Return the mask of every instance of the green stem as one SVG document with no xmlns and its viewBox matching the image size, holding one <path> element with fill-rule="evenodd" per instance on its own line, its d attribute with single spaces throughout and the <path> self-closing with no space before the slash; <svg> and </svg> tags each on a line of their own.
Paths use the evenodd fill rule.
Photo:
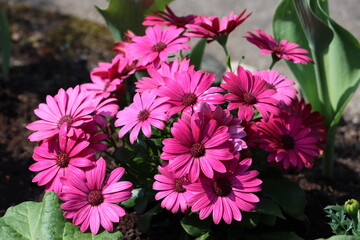
<svg viewBox="0 0 360 240">
<path fill-rule="evenodd" d="M 334 163 L 335 159 L 335 136 L 337 128 L 337 125 L 333 126 L 328 129 L 328 135 L 326 144 L 324 149 L 324 153 L 322 161 L 323 161 L 323 175 L 327 177 L 331 178 L 333 174 Z"/>
<path fill-rule="evenodd" d="M 271 70 L 272 70 L 272 69 L 274 66 L 280 59 L 281 58 L 277 57 L 275 53 L 272 53 L 272 62 L 269 67 L 268 69 Z"/>
<path fill-rule="evenodd" d="M 231 72 L 232 72 L 231 61 L 231 57 L 227 49 L 226 44 L 221 44 L 221 46 L 222 46 L 226 56 L 226 64 Z"/>
</svg>

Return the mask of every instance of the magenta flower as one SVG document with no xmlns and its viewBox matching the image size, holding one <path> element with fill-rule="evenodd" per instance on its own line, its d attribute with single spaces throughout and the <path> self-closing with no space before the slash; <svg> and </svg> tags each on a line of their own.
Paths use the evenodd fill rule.
<svg viewBox="0 0 360 240">
<path fill-rule="evenodd" d="M 160 61 L 166 61 L 168 58 L 168 53 L 175 53 L 181 50 L 188 49 L 192 48 L 188 45 L 183 43 L 189 41 L 189 38 L 184 36 L 180 36 L 184 30 L 184 29 L 171 26 L 163 30 L 159 25 L 154 27 L 148 27 L 146 30 L 146 35 L 141 37 L 137 36 L 132 38 L 133 43 L 128 46 L 126 54 L 129 59 L 134 60 L 139 59 L 139 63 L 143 66 L 153 62 L 156 67 L 160 65 Z"/>
<path fill-rule="evenodd" d="M 59 198 L 64 202 L 60 208 L 65 211 L 63 216 L 68 219 L 73 219 L 72 221 L 74 225 L 80 225 L 80 229 L 83 233 L 90 227 L 92 234 L 97 234 L 101 225 L 105 229 L 110 232 L 113 231 L 113 222 L 119 222 L 119 218 L 125 215 L 125 210 L 116 204 L 128 200 L 132 194 L 132 183 L 127 181 L 122 181 L 118 182 L 125 172 L 124 168 L 115 168 L 104 181 L 106 170 L 106 163 L 104 159 L 101 158 L 96 161 L 96 166 L 86 171 L 85 178 L 79 178 L 76 176 L 70 176 L 62 179 L 64 186 L 62 192 L 58 194 Z"/>
<path fill-rule="evenodd" d="M 168 109 L 168 105 L 163 103 L 169 99 L 165 98 L 157 98 L 157 97 L 154 91 L 146 91 L 140 95 L 139 93 L 135 94 L 133 102 L 130 106 L 118 112 L 117 119 L 114 124 L 116 127 L 123 126 L 119 132 L 119 138 L 122 138 L 127 132 L 131 130 L 130 137 L 130 142 L 133 143 L 137 138 L 140 130 L 140 128 L 146 137 L 151 137 L 151 126 L 164 130 L 165 126 L 163 121 L 167 121 L 168 119 L 166 112 Z"/>
<path fill-rule="evenodd" d="M 319 154 L 319 148 L 318 144 L 320 140 L 315 136 L 311 135 L 311 128 L 304 126 L 302 120 L 295 115 L 281 114 L 282 116 L 270 118 L 269 122 L 261 121 L 257 124 L 258 129 L 257 134 L 259 146 L 269 153 L 267 160 L 271 163 L 278 166 L 283 169 L 295 168 L 302 169 L 304 165 L 307 166 L 312 166 L 314 160 Z"/>
<path fill-rule="evenodd" d="M 66 136 L 67 132 L 66 124 L 63 125 L 59 133 L 59 139 L 52 138 L 47 141 L 41 142 L 34 150 L 33 158 L 36 162 L 29 167 L 30 171 L 39 172 L 33 179 L 32 182 L 37 182 L 39 186 L 46 185 L 45 191 L 53 191 L 57 193 L 61 192 L 62 186 L 60 179 L 62 177 L 75 176 L 84 177 L 85 174 L 83 168 L 93 166 L 92 158 L 95 154 L 95 150 L 89 147 L 89 144 L 83 131 L 79 129 L 74 130 L 74 134 L 71 138 Z"/>
<path fill-rule="evenodd" d="M 147 15 L 145 16 L 145 20 L 142 25 L 149 26 L 173 26 L 185 28 L 186 23 L 187 24 L 194 23 L 194 19 L 197 17 L 194 15 L 188 15 L 183 17 L 179 17 L 175 15 L 173 11 L 167 6 L 166 7 L 166 11 L 159 11 L 153 12 L 151 13 L 155 16 Z"/>
<path fill-rule="evenodd" d="M 211 179 L 214 175 L 214 171 L 223 173 L 227 171 L 222 161 L 231 160 L 235 157 L 230 151 L 231 147 L 232 147 L 229 141 L 230 135 L 226 126 L 218 126 L 216 120 L 205 121 L 203 114 L 195 112 L 193 115 L 183 114 L 181 118 L 175 123 L 171 129 L 171 134 L 175 137 L 173 138 L 163 140 L 164 147 L 161 156 L 162 159 L 169 160 L 169 164 L 168 169 L 175 172 L 179 176 L 185 176 L 187 173 L 190 182 L 195 182 L 199 177 L 201 172 Z"/>
<path fill-rule="evenodd" d="M 265 70 L 261 71 L 254 71 L 253 74 L 258 76 L 265 80 L 267 84 L 267 88 L 272 89 L 274 89 L 276 92 L 272 97 L 277 100 L 284 102 L 286 105 L 290 105 L 293 99 L 296 97 L 297 91 L 293 86 L 296 83 L 290 80 L 286 80 L 286 76 L 282 75 L 279 75 L 278 71 L 274 70 L 269 71 Z"/>
<path fill-rule="evenodd" d="M 227 72 L 225 76 L 223 76 L 225 83 L 221 84 L 221 88 L 222 87 L 231 93 L 226 94 L 225 98 L 229 100 L 230 102 L 227 108 L 230 110 L 239 108 L 238 111 L 238 117 L 247 121 L 251 120 L 254 114 L 254 108 L 257 109 L 262 116 L 266 122 L 269 118 L 269 114 L 276 114 L 280 111 L 276 105 L 278 104 L 278 100 L 274 99 L 273 96 L 276 92 L 276 91 L 267 87 L 267 83 L 258 76 L 254 76 L 251 72 L 246 70 L 239 66 L 237 70 L 237 75 L 231 72 Z"/>
<path fill-rule="evenodd" d="M 233 11 L 230 13 L 229 17 L 224 16 L 221 20 L 216 16 L 209 17 L 205 16 L 199 16 L 195 21 L 195 23 L 191 24 L 187 24 L 186 26 L 190 31 L 184 35 L 191 37 L 208 38 L 212 40 L 216 40 L 217 38 L 229 35 L 232 31 L 247 19 L 251 14 L 251 13 L 245 16 L 244 15 L 246 11 L 245 9 L 240 15 L 236 16 Z"/>
<path fill-rule="evenodd" d="M 214 80 L 215 76 L 214 74 L 204 73 L 200 70 L 201 71 L 197 71 L 179 72 L 174 74 L 174 79 L 170 79 L 170 81 L 167 81 L 165 85 L 158 90 L 158 95 L 164 97 L 169 97 L 168 103 L 172 105 L 169 111 L 168 110 L 168 115 L 171 116 L 181 111 L 186 112 L 191 112 L 197 109 L 201 102 L 206 102 L 210 104 L 213 110 L 215 108 L 214 104 L 221 104 L 225 102 L 224 96 L 219 93 L 225 91 L 221 88 L 217 87 L 211 87 Z"/>
<path fill-rule="evenodd" d="M 194 72 L 194 67 L 192 64 L 190 67 L 190 59 L 183 59 L 180 63 L 179 59 L 176 59 L 170 63 L 162 62 L 159 68 L 155 68 L 154 66 L 150 66 L 146 69 L 151 77 L 144 77 L 140 80 L 134 83 L 137 87 L 136 91 L 141 93 L 147 90 L 152 90 L 156 89 L 156 90 L 165 85 L 166 82 L 170 79 L 175 79 L 175 73 L 184 71 L 189 72 Z"/>
<path fill-rule="evenodd" d="M 250 32 L 247 33 L 246 39 L 251 43 L 255 45 L 261 49 L 260 55 L 270 54 L 270 52 L 277 61 L 282 58 L 292 62 L 297 63 L 307 64 L 307 62 L 314 63 L 312 59 L 304 54 L 309 54 L 309 51 L 305 49 L 299 48 L 299 45 L 295 43 L 292 43 L 286 40 L 281 40 L 279 44 L 273 37 L 265 33 L 263 30 L 259 29 L 258 30 L 254 29 L 253 31 L 260 35 L 258 36 Z"/>
<path fill-rule="evenodd" d="M 153 189 L 159 191 L 155 196 L 155 199 L 158 200 L 163 199 L 160 205 L 173 213 L 177 213 L 180 208 L 184 214 L 187 210 L 187 201 L 191 195 L 184 187 L 189 183 L 185 177 L 181 177 L 174 173 L 168 170 L 168 165 L 163 163 L 163 167 L 159 166 L 158 169 L 160 173 L 154 176 L 155 181 L 153 185 Z"/>
<path fill-rule="evenodd" d="M 30 141 L 40 141 L 54 136 L 59 133 L 60 128 L 65 121 L 68 127 L 78 127 L 85 122 L 91 121 L 93 119 L 90 114 L 94 112 L 95 108 L 89 100 L 89 94 L 85 91 L 81 91 L 79 85 L 74 88 L 70 88 L 65 91 L 64 89 L 60 89 L 54 97 L 48 95 L 46 98 L 46 104 L 41 103 L 38 108 L 34 110 L 35 114 L 41 119 L 27 125 L 26 128 L 36 132 L 31 134 L 29 137 Z"/>
<path fill-rule="evenodd" d="M 217 224 L 223 219 L 228 224 L 232 223 L 232 218 L 240 222 L 243 216 L 239 210 L 249 212 L 256 209 L 256 203 L 259 202 L 259 198 L 253 193 L 261 191 L 260 185 L 262 181 L 256 178 L 259 173 L 255 170 L 247 171 L 252 162 L 250 158 L 247 158 L 238 163 L 237 161 L 232 161 L 229 163 L 231 171 L 221 174 L 216 173 L 213 178 L 200 177 L 199 181 L 186 186 L 186 190 L 193 194 L 187 203 L 191 206 L 191 211 L 195 212 L 200 211 L 199 217 L 201 220 L 207 218 L 212 212 L 212 217 L 215 224 Z"/>
<path fill-rule="evenodd" d="M 133 43 L 132 38 L 136 36 L 137 35 L 130 30 L 128 30 L 128 31 L 124 33 L 123 40 L 124 41 L 121 41 L 115 42 L 113 50 L 114 51 L 118 53 L 124 55 L 122 56 L 126 56 L 126 49 L 129 44 Z"/>
</svg>

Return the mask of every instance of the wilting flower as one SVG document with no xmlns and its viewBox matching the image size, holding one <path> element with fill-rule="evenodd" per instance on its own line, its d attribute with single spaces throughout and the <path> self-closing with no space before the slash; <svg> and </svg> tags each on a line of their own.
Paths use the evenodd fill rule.
<svg viewBox="0 0 360 240">
<path fill-rule="evenodd" d="M 276 91 L 267 87 L 267 84 L 264 80 L 239 66 L 237 70 L 237 75 L 231 72 L 227 72 L 225 76 L 223 76 L 225 83 L 221 84 L 221 88 L 222 87 L 231 93 L 226 94 L 225 98 L 229 100 L 230 102 L 227 108 L 230 110 L 238 108 L 238 117 L 247 121 L 251 120 L 254 114 L 254 108 L 256 108 L 265 120 L 266 122 L 269 118 L 269 113 L 275 114 L 279 112 L 279 108 L 275 106 L 278 104 L 278 100 L 274 99 L 273 96 L 276 92 Z"/>
<path fill-rule="evenodd" d="M 32 182 L 38 182 L 38 186 L 46 185 L 46 191 L 53 191 L 57 193 L 61 192 L 62 186 L 60 179 L 62 177 L 75 176 L 84 177 L 84 168 L 93 166 L 93 163 L 91 159 L 95 154 L 95 150 L 89 147 L 90 144 L 87 140 L 83 131 L 79 129 L 74 130 L 74 135 L 70 137 L 66 136 L 67 132 L 67 125 L 64 123 L 61 128 L 58 139 L 52 138 L 47 141 L 41 142 L 34 150 L 33 158 L 36 162 L 29 167 L 30 171 L 39 172 L 33 179 Z"/>
<path fill-rule="evenodd" d="M 279 117 L 272 117 L 268 122 L 260 121 L 257 125 L 258 128 L 257 132 L 259 147 L 270 153 L 269 154 L 267 160 L 271 163 L 285 169 L 294 168 L 301 169 L 305 166 L 312 166 L 314 160 L 319 154 L 320 149 L 318 145 L 320 139 L 316 136 L 311 134 L 311 128 L 304 126 L 300 118 L 295 115 L 280 114 L 282 115 Z"/>
<path fill-rule="evenodd" d="M 146 69 L 151 77 L 144 77 L 135 83 L 136 87 L 137 87 L 136 91 L 141 93 L 147 90 L 156 90 L 165 85 L 165 83 L 171 79 L 175 79 L 175 73 L 184 71 L 189 72 L 194 72 L 194 67 L 192 64 L 190 67 L 190 59 L 184 59 L 181 61 L 178 59 L 176 59 L 170 63 L 162 62 L 159 68 L 155 68 L 154 66 L 150 66 Z"/>
<path fill-rule="evenodd" d="M 96 161 L 96 166 L 86 171 L 85 178 L 80 178 L 72 175 L 62 179 L 64 186 L 62 192 L 58 194 L 59 198 L 64 202 L 60 208 L 65 211 L 63 216 L 68 219 L 73 219 L 72 221 L 74 225 L 80 225 L 80 229 L 83 233 L 90 227 L 92 234 L 97 234 L 101 225 L 108 231 L 113 231 L 113 222 L 119 222 L 120 217 L 125 216 L 125 210 L 116 204 L 127 200 L 131 197 L 132 183 L 127 181 L 122 181 L 118 182 L 125 172 L 124 168 L 115 168 L 104 181 L 106 170 L 106 163 L 104 159 L 101 158 Z"/>
<path fill-rule="evenodd" d="M 166 163 L 158 167 L 160 174 L 156 174 L 154 177 L 155 181 L 153 185 L 153 189 L 159 191 L 155 196 L 155 199 L 158 200 L 163 199 L 160 205 L 173 213 L 177 213 L 180 208 L 183 213 L 187 212 L 186 211 L 188 206 L 186 202 L 189 198 L 191 196 L 189 192 L 183 187 L 189 183 L 185 176 L 179 176 L 175 173 L 168 170 L 168 165 Z"/>
<path fill-rule="evenodd" d="M 94 112 L 95 108 L 89 100 L 89 94 L 85 91 L 81 91 L 79 85 L 74 88 L 70 88 L 65 91 L 64 89 L 59 89 L 58 94 L 53 97 L 49 95 L 46 98 L 46 104 L 42 103 L 34 111 L 37 116 L 42 119 L 29 124 L 26 126 L 28 130 L 37 131 L 29 136 L 30 141 L 40 141 L 54 136 L 59 133 L 60 128 L 65 122 L 69 128 L 74 127 L 78 127 L 85 122 L 91 121 L 93 118 L 90 114 Z"/>
<path fill-rule="evenodd" d="M 168 58 L 168 53 L 175 53 L 181 50 L 188 49 L 191 47 L 183 43 L 189 41 L 189 38 L 184 36 L 180 36 L 184 29 L 171 26 L 163 30 L 159 25 L 154 27 L 147 27 L 145 36 L 137 36 L 132 38 L 133 43 L 128 46 L 126 50 L 127 57 L 132 60 L 136 60 L 139 59 L 139 63 L 143 66 L 153 62 L 155 66 L 159 66 L 160 61 L 166 61 Z"/>
<path fill-rule="evenodd" d="M 295 88 L 292 86 L 296 83 L 290 80 L 286 80 L 286 76 L 282 75 L 279 75 L 279 72 L 275 70 L 267 71 L 269 70 L 264 70 L 262 71 L 254 71 L 253 74 L 258 76 L 265 80 L 267 84 L 267 88 L 272 89 L 273 89 L 277 92 L 271 97 L 278 100 L 283 102 L 287 105 L 290 105 L 292 101 L 295 97 L 297 92 Z"/>
<path fill-rule="evenodd" d="M 166 112 L 168 109 L 168 105 L 163 103 L 169 99 L 165 98 L 157 98 L 157 97 L 154 91 L 146 91 L 140 95 L 139 93 L 135 94 L 133 102 L 130 106 L 118 112 L 117 119 L 114 124 L 116 127 L 123 126 L 119 132 L 119 138 L 123 137 L 127 132 L 131 130 L 130 137 L 130 142 L 133 143 L 137 138 L 140 130 L 140 128 L 146 137 L 151 137 L 151 125 L 155 127 L 160 129 L 164 129 L 165 125 L 163 121 L 167 121 L 168 117 L 167 118 Z"/>
<path fill-rule="evenodd" d="M 145 16 L 145 20 L 142 25 L 149 26 L 173 26 L 180 27 L 184 28 L 186 24 L 190 24 L 194 22 L 194 19 L 197 17 L 194 15 L 188 15 L 183 17 L 179 17 L 175 15 L 173 11 L 167 6 L 166 7 L 166 11 L 159 11 L 153 12 L 151 13 L 155 16 L 147 15 Z"/>
<path fill-rule="evenodd" d="M 255 45 L 262 50 L 259 53 L 263 55 L 272 53 L 276 60 L 278 60 L 282 58 L 288 60 L 292 62 L 297 63 L 307 64 L 307 62 L 314 63 L 312 59 L 304 54 L 309 54 L 309 51 L 305 49 L 299 48 L 299 45 L 295 43 L 292 43 L 286 40 L 281 40 L 279 44 L 273 37 L 265 33 L 263 30 L 259 29 L 258 30 L 254 29 L 253 31 L 260 35 L 258 36 L 250 32 L 246 33 L 250 36 L 246 36 L 246 38 L 249 42 Z"/>
<path fill-rule="evenodd" d="M 233 30 L 247 19 L 251 14 L 244 16 L 246 9 L 240 15 L 236 16 L 233 11 L 230 13 L 229 17 L 224 16 L 221 20 L 216 16 L 209 17 L 205 16 L 200 16 L 196 19 L 194 24 L 187 24 L 186 26 L 190 31 L 184 35 L 191 37 L 208 38 L 212 40 L 216 40 L 217 38 L 229 35 Z"/>
<path fill-rule="evenodd" d="M 261 191 L 260 185 L 262 181 L 256 178 L 259 173 L 255 170 L 247 171 L 252 162 L 250 158 L 247 158 L 238 163 L 236 160 L 229 163 L 228 171 L 222 174 L 216 173 L 213 178 L 200 177 L 199 181 L 186 186 L 186 190 L 192 194 L 188 202 L 191 207 L 191 211 L 195 212 L 200 211 L 199 217 L 201 220 L 207 218 L 212 212 L 212 217 L 215 224 L 218 224 L 222 219 L 229 225 L 233 219 L 241 222 L 242 216 L 241 211 L 249 212 L 256 209 L 256 203 L 259 202 L 259 198 L 253 193 Z"/>
<path fill-rule="evenodd" d="M 192 71 L 175 73 L 174 79 L 167 81 L 165 85 L 158 90 L 158 95 L 164 97 L 168 97 L 169 99 L 167 102 L 171 104 L 171 107 L 167 114 L 171 116 L 181 111 L 187 112 L 191 112 L 199 107 L 201 102 L 206 102 L 210 104 L 213 109 L 215 108 L 214 104 L 221 104 L 225 102 L 224 96 L 219 93 L 224 91 L 223 89 L 218 87 L 211 87 L 212 84 L 215 78 L 214 74 L 205 73 L 201 71 Z"/>
<path fill-rule="evenodd" d="M 195 182 L 199 177 L 201 172 L 211 179 L 214 175 L 214 171 L 223 173 L 227 171 L 222 161 L 227 160 L 232 160 L 235 156 L 230 152 L 231 144 L 229 141 L 230 135 L 226 126 L 218 126 L 216 120 L 212 119 L 208 122 L 200 113 L 196 112 L 191 116 L 185 112 L 181 118 L 175 123 L 171 129 L 171 134 L 175 137 L 173 138 L 163 140 L 164 147 L 161 156 L 162 159 L 169 160 L 169 164 L 168 169 L 175 172 L 179 176 L 184 176 L 188 173 L 188 178 L 191 182 Z"/>
</svg>

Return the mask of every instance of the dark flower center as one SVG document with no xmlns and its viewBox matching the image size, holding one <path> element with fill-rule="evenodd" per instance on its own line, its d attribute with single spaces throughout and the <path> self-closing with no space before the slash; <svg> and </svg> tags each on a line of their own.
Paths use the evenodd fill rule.
<svg viewBox="0 0 360 240">
<path fill-rule="evenodd" d="M 65 153 L 60 151 L 57 155 L 56 160 L 56 166 L 57 164 L 60 168 L 64 168 L 68 166 L 70 160 L 69 156 Z"/>
<path fill-rule="evenodd" d="M 60 129 L 62 125 L 62 124 L 66 122 L 68 127 L 70 127 L 73 122 L 73 118 L 71 116 L 67 115 L 65 116 L 64 116 L 59 120 L 58 124 L 58 128 Z"/>
<path fill-rule="evenodd" d="M 186 191 L 186 190 L 183 186 L 184 181 L 183 178 L 177 178 L 179 179 L 175 179 L 174 186 L 174 190 L 177 192 L 182 193 Z"/>
<path fill-rule="evenodd" d="M 250 104 L 252 105 L 257 103 L 257 99 L 256 98 L 252 93 L 246 92 L 244 93 L 243 94 L 243 99 L 245 103 Z"/>
<path fill-rule="evenodd" d="M 167 47 L 167 44 L 166 44 L 162 42 L 160 42 L 156 43 L 156 44 L 152 46 L 152 50 L 156 52 L 159 52 L 163 50 Z"/>
<path fill-rule="evenodd" d="M 267 89 L 269 89 L 276 90 L 275 86 L 272 84 L 267 83 L 266 85 Z"/>
<path fill-rule="evenodd" d="M 134 62 L 133 64 L 127 65 L 125 67 L 121 73 L 120 75 L 123 76 L 129 75 L 127 74 L 134 69 L 135 69 L 136 65 Z"/>
<path fill-rule="evenodd" d="M 291 136 L 284 134 L 280 136 L 281 141 L 280 139 L 282 145 L 284 149 L 289 150 L 294 148 L 295 147 L 295 143 L 294 139 Z"/>
<path fill-rule="evenodd" d="M 271 49 L 276 53 L 280 53 L 279 54 L 283 53 L 284 49 L 284 48 L 280 46 L 276 46 Z"/>
<path fill-rule="evenodd" d="M 217 178 L 219 179 L 215 179 L 213 183 L 213 190 L 216 195 L 222 197 L 227 196 L 231 193 L 232 189 L 232 188 L 231 184 L 229 180 L 225 178 Z"/>
<path fill-rule="evenodd" d="M 199 143 L 195 143 L 191 146 L 190 151 L 192 156 L 196 158 L 198 158 L 204 156 L 205 154 L 206 149 L 205 148 L 203 144 Z"/>
<path fill-rule="evenodd" d="M 147 120 L 150 114 L 148 110 L 145 109 L 141 111 L 138 113 L 138 119 L 139 121 L 143 121 Z"/>
<path fill-rule="evenodd" d="M 183 96 L 182 101 L 185 106 L 189 106 L 194 105 L 197 101 L 197 96 L 193 93 L 187 93 Z"/>
<path fill-rule="evenodd" d="M 93 190 L 89 192 L 87 198 L 88 201 L 91 206 L 96 206 L 102 203 L 103 203 L 104 199 L 102 194 L 100 190 Z"/>
</svg>

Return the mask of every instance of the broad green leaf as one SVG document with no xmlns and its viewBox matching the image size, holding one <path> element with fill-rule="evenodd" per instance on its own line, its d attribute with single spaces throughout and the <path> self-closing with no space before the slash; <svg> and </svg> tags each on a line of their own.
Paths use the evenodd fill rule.
<svg viewBox="0 0 360 240">
<path fill-rule="evenodd" d="M 9 66 L 11 51 L 11 42 L 9 24 L 6 16 L 3 10 L 0 9 L 0 49 L 2 61 L 2 70 L 5 77 L 7 79 L 9 75 Z"/>
<path fill-rule="evenodd" d="M 79 230 L 79 226 L 74 226 L 70 221 L 63 218 L 63 212 L 60 208 L 60 202 L 54 192 L 46 192 L 42 202 L 24 202 L 14 207 L 10 207 L 2 218 L 0 218 L 0 240 L 33 240 L 37 239 L 58 240 L 70 240 L 74 239 L 85 240 L 98 240 L 102 239 L 109 240 L 114 240 L 123 239 L 121 232 L 117 232 L 111 233 L 104 231 L 96 235 L 89 233 L 83 233 Z"/>
<path fill-rule="evenodd" d="M 281 210 L 277 204 L 273 201 L 269 199 L 265 198 L 261 198 L 259 203 L 257 205 L 257 209 L 254 211 L 256 212 L 264 214 L 271 215 L 278 217 L 282 219 L 286 219 L 285 218 L 282 213 Z"/>
<path fill-rule="evenodd" d="M 153 11 L 163 10 L 167 4 L 168 4 L 173 0 L 146 0 L 142 1 L 134 0 L 110 0 L 108 8 L 104 9 L 100 9 L 97 5 L 95 7 L 99 12 L 105 20 L 113 37 L 115 41 L 120 41 L 127 30 L 131 30 L 138 35 L 143 35 L 145 27 L 141 24 L 144 20 L 144 14 L 149 14 Z"/>
<path fill-rule="evenodd" d="M 158 204 L 143 215 L 140 217 L 137 223 L 139 230 L 144 233 L 147 233 L 149 229 L 151 222 L 152 219 L 154 215 L 161 211 L 162 209 L 160 206 L 160 204 Z"/>
<path fill-rule="evenodd" d="M 306 203 L 306 199 L 304 191 L 295 183 L 283 178 L 271 178 L 264 180 L 262 185 L 263 189 L 263 193 L 277 203 L 285 212 L 294 217 L 297 218 L 301 217 L 305 207 Z"/>
<path fill-rule="evenodd" d="M 121 203 L 120 205 L 126 208 L 130 208 L 135 206 L 136 204 L 136 200 L 138 199 L 140 190 L 141 190 L 140 188 L 136 188 L 132 190 L 132 194 L 131 198 Z"/>
<path fill-rule="evenodd" d="M 201 68 L 201 64 L 204 52 L 204 51 L 206 44 L 206 39 L 202 39 L 198 41 L 198 42 L 192 50 L 191 54 L 190 55 L 190 63 L 195 66 L 195 70 L 199 70 Z"/>
<path fill-rule="evenodd" d="M 194 213 L 191 213 L 183 218 L 180 222 L 184 230 L 190 235 L 194 237 L 199 237 L 203 235 L 206 235 L 210 230 L 211 226 L 211 222 L 209 218 L 202 220 L 200 220 L 198 214 Z"/>
<path fill-rule="evenodd" d="M 329 238 L 320 238 L 315 240 L 357 240 L 360 238 L 358 237 L 346 235 L 336 235 L 334 236 L 333 236 Z"/>
</svg>

